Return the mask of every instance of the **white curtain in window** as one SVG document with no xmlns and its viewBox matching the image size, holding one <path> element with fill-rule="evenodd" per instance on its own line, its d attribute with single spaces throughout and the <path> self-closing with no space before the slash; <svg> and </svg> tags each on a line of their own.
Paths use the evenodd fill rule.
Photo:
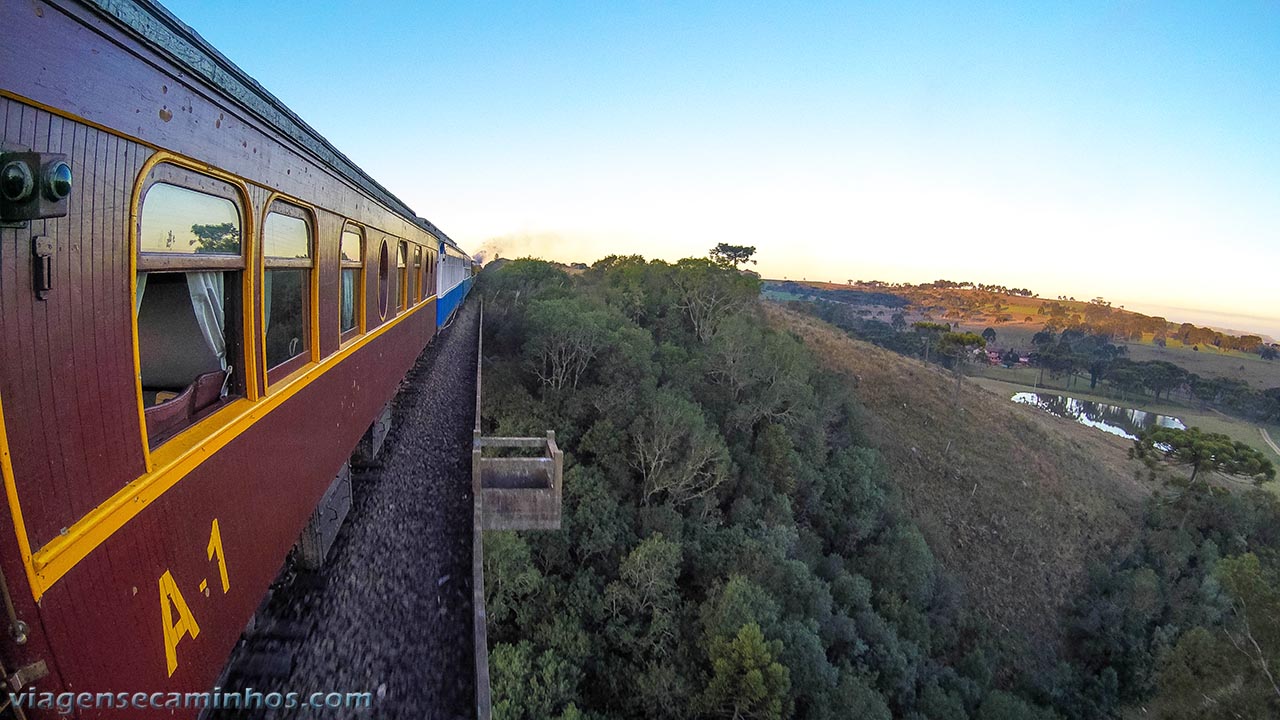
<svg viewBox="0 0 1280 720">
<path fill-rule="evenodd" d="M 269 329 L 271 319 L 272 297 L 272 271 L 268 270 L 264 272 L 263 296 L 264 312 L 264 318 L 263 337 L 265 337 Z"/>
<path fill-rule="evenodd" d="M 137 274 L 136 283 L 135 306 L 135 318 L 140 313 L 140 309 L 147 283 L 148 274 L 144 272 Z"/>
<path fill-rule="evenodd" d="M 223 370 L 228 370 L 225 336 L 225 317 L 223 305 L 224 289 L 224 274 L 220 272 L 202 271 L 185 273 L 194 313 L 203 336 L 210 349 L 218 358 Z"/>
<path fill-rule="evenodd" d="M 355 321 L 355 270 L 345 269 L 342 272 L 341 305 L 341 321 L 343 330 L 347 330 L 349 325 Z"/>
</svg>

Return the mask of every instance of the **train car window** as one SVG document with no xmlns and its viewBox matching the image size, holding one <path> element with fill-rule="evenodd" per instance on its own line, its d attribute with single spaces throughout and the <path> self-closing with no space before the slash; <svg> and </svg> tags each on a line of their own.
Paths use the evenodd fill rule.
<svg viewBox="0 0 1280 720">
<path fill-rule="evenodd" d="M 451 258 L 448 253 L 447 246 L 445 250 L 441 252 L 440 259 L 439 270 L 440 274 L 438 286 L 440 295 L 443 296 L 449 287 Z"/>
<path fill-rule="evenodd" d="M 385 238 L 381 244 L 379 256 L 379 285 L 378 289 L 379 297 L 379 315 L 380 319 L 385 319 L 388 311 L 389 295 L 389 250 Z"/>
<path fill-rule="evenodd" d="M 437 252 L 431 249 L 427 250 L 426 272 L 427 278 L 424 293 L 429 296 L 433 296 L 437 294 L 437 287 L 436 283 L 437 271 Z"/>
<path fill-rule="evenodd" d="M 422 251 L 421 247 L 415 246 L 413 253 L 412 279 L 414 290 L 411 299 L 411 303 L 415 303 L 421 300 L 423 295 L 422 282 Z"/>
<path fill-rule="evenodd" d="M 245 263 L 241 233 L 243 228 L 240 194 L 230 183 L 166 163 L 155 166 L 144 181 L 138 214 L 135 313 L 144 422 L 149 444 L 153 449 L 233 399 L 245 395 L 242 319 Z"/>
<path fill-rule="evenodd" d="M 341 283 L 340 306 L 340 336 L 343 341 L 360 333 L 361 321 L 364 315 L 363 308 L 364 288 L 363 239 L 359 231 L 353 228 L 347 228 L 342 232 L 340 248 Z"/>
<path fill-rule="evenodd" d="M 263 224 L 262 241 L 264 259 L 263 296 L 264 344 L 268 384 L 276 381 L 310 361 L 311 293 L 313 261 L 311 224 L 306 211 L 285 203 L 274 203 Z"/>
<path fill-rule="evenodd" d="M 397 310 L 401 311 L 407 308 L 408 290 L 407 249 L 407 243 L 403 241 L 398 243 L 397 258 L 398 280 Z"/>
<path fill-rule="evenodd" d="M 139 239 L 140 250 L 145 253 L 159 253 L 179 255 L 204 255 L 239 256 L 241 252 L 239 213 L 234 202 L 227 198 L 214 196 L 166 183 L 158 182 L 150 185 L 142 210 Z"/>
<path fill-rule="evenodd" d="M 464 279 L 461 262 L 451 247 L 446 246 L 445 252 L 442 257 L 441 270 L 441 293 L 447 292 L 452 289 Z"/>
<path fill-rule="evenodd" d="M 413 251 L 414 247 L 412 243 L 402 243 L 406 262 L 402 272 L 403 304 L 405 308 L 415 305 L 415 281 L 413 259 Z"/>
</svg>

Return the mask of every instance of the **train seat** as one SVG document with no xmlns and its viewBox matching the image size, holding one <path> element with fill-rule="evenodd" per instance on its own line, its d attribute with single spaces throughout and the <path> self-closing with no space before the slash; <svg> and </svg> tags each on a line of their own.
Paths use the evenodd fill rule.
<svg viewBox="0 0 1280 720">
<path fill-rule="evenodd" d="M 184 273 L 150 273 L 138 312 L 138 343 L 145 418 L 149 437 L 153 443 L 170 435 L 184 427 L 219 401 L 227 373 L 205 339 L 196 318 Z"/>
<path fill-rule="evenodd" d="M 201 375 L 190 385 L 177 395 L 145 408 L 144 413 L 147 427 L 148 437 L 154 441 L 167 438 L 190 423 L 216 404 L 221 398 L 221 389 L 227 377 L 227 372 L 219 370 Z"/>
</svg>

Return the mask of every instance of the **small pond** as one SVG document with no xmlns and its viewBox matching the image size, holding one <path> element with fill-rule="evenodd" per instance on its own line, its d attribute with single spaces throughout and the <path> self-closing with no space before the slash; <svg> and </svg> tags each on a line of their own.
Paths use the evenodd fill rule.
<svg viewBox="0 0 1280 720">
<path fill-rule="evenodd" d="M 1185 429 L 1183 422 L 1175 417 L 1155 414 L 1140 410 L 1053 394 L 1018 392 L 1011 398 L 1013 402 L 1036 406 L 1057 416 L 1072 419 L 1082 424 L 1116 435 L 1130 439 L 1134 439 L 1143 432 L 1156 426 Z"/>
</svg>

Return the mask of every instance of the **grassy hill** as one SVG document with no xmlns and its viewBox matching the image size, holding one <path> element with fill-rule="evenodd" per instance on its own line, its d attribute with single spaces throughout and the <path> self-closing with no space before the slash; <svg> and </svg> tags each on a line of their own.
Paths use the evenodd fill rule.
<svg viewBox="0 0 1280 720">
<path fill-rule="evenodd" d="M 1080 590 L 1089 561 L 1109 556 L 1117 543 L 1125 542 L 1152 484 L 1142 479 L 1140 464 L 1127 458 L 1129 442 L 1025 406 L 1019 406 L 966 380 L 958 392 L 954 377 L 939 368 L 851 338 L 831 325 L 767 302 L 766 313 L 774 327 L 790 329 L 831 369 L 850 377 L 867 412 L 866 423 L 871 442 L 883 453 L 892 476 L 941 564 L 958 578 L 974 607 L 1006 632 L 1007 639 L 1027 638 L 1035 648 L 1057 647 L 1059 610 Z"/>
</svg>

